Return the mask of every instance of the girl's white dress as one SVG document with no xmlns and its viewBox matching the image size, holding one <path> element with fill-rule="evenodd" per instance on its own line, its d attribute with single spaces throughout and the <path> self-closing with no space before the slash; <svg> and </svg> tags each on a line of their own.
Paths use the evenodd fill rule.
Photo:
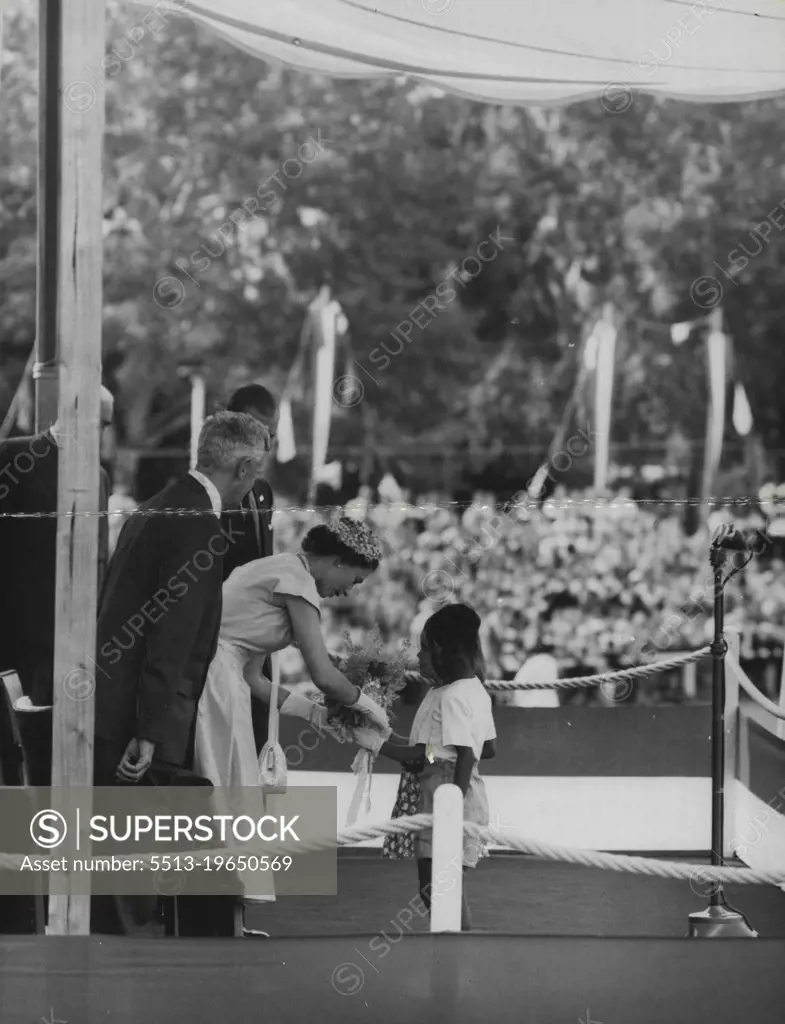
<svg viewBox="0 0 785 1024">
<path fill-rule="evenodd" d="M 251 692 L 247 679 L 261 673 L 265 657 L 293 644 L 292 624 L 286 606 L 287 596 L 302 597 L 320 611 L 320 599 L 314 581 L 302 556 L 287 553 L 259 559 L 237 568 L 224 583 L 222 616 L 217 651 L 208 671 L 205 687 L 198 706 L 195 740 L 195 770 L 220 788 L 259 787 L 259 768 L 251 715 Z M 258 872 L 252 886 L 259 899 L 274 899 L 270 872 Z"/>
</svg>

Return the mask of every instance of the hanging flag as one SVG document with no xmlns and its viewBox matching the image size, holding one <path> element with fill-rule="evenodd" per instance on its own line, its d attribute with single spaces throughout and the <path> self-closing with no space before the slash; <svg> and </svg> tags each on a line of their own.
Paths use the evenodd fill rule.
<svg viewBox="0 0 785 1024">
<path fill-rule="evenodd" d="M 713 326 L 706 338 L 710 396 L 707 419 L 702 490 L 702 496 L 707 510 L 720 464 L 724 434 L 728 352 L 726 335 L 722 329 L 722 313 L 719 309 L 712 318 Z"/>
<path fill-rule="evenodd" d="M 734 398 L 732 420 L 734 428 L 740 436 L 745 437 L 749 435 L 753 427 L 753 419 L 750 406 L 744 386 L 739 382 L 737 382 L 734 389 Z"/>
<path fill-rule="evenodd" d="M 312 496 L 326 461 L 335 402 L 334 398 L 335 368 L 340 346 L 350 368 L 351 354 L 342 335 L 348 331 L 348 322 L 338 302 L 331 299 L 329 287 L 324 286 L 308 307 L 301 332 L 299 349 L 287 377 L 281 396 L 277 452 L 277 461 L 284 463 L 292 460 L 297 453 L 294 425 L 293 406 L 300 401 L 312 408 L 312 460 L 310 482 Z"/>
<path fill-rule="evenodd" d="M 276 458 L 279 463 L 286 463 L 292 461 L 296 456 L 297 452 L 295 440 L 291 401 L 287 396 L 280 401 L 279 412 L 279 420 L 277 438 Z"/>
<path fill-rule="evenodd" d="M 594 488 L 598 495 L 607 489 L 611 427 L 612 403 L 617 333 L 614 321 L 614 312 L 611 303 L 606 303 L 604 307 L 602 317 L 598 322 L 593 333 L 594 343 L 596 350 L 594 421 L 592 428 L 595 437 Z"/>
</svg>

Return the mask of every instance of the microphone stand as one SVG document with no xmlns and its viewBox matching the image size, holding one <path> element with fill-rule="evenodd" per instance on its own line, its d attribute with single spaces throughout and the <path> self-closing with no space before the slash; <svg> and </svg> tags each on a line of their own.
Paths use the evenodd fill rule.
<svg viewBox="0 0 785 1024">
<path fill-rule="evenodd" d="M 728 648 L 724 635 L 724 589 L 731 578 L 748 564 L 752 557 L 741 534 L 731 524 L 722 524 L 711 539 L 710 564 L 714 572 L 714 636 L 711 646 L 713 691 L 712 706 L 712 833 L 711 866 L 725 867 L 723 855 L 724 843 L 725 706 L 725 658 Z M 757 936 L 745 916 L 728 905 L 722 884 L 717 882 L 712 887 L 707 910 L 689 915 L 689 938 L 752 938 Z M 730 552 L 735 565 L 723 580 L 723 567 Z M 747 556 L 739 565 L 741 555 Z"/>
</svg>

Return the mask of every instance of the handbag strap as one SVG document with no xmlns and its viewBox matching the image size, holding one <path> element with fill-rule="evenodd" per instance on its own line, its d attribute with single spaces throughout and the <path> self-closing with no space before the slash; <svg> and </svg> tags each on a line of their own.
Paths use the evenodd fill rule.
<svg viewBox="0 0 785 1024">
<path fill-rule="evenodd" d="M 268 743 L 272 745 L 277 745 L 279 737 L 279 718 L 278 699 L 280 679 L 280 672 L 279 657 L 276 652 L 271 655 L 271 664 L 272 686 L 270 696 L 270 700 L 268 722 Z"/>
</svg>

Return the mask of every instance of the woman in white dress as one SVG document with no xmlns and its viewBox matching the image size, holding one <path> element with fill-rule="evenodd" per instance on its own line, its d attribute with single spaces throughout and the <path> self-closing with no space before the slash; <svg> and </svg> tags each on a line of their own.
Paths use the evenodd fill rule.
<svg viewBox="0 0 785 1024">
<path fill-rule="evenodd" d="M 388 727 L 387 715 L 377 703 L 362 694 L 332 663 L 321 629 L 321 599 L 346 595 L 353 587 L 363 582 L 379 565 L 382 551 L 367 525 L 345 517 L 309 530 L 299 552 L 265 557 L 238 567 L 224 583 L 222 617 L 217 651 L 209 670 L 198 710 L 195 743 L 196 770 L 219 787 L 258 786 L 259 768 L 251 716 L 251 696 L 268 703 L 272 683 L 263 676 L 262 666 L 267 656 L 295 643 L 299 649 L 314 685 L 334 701 L 366 714 L 370 724 L 383 731 Z M 305 698 L 281 689 L 278 700 L 280 712 L 324 724 L 326 709 Z"/>
<path fill-rule="evenodd" d="M 218 645 L 198 708 L 195 741 L 195 770 L 220 788 L 260 787 L 260 774 L 251 714 L 251 697 L 269 703 L 272 684 L 261 672 L 266 657 L 294 643 L 299 649 L 314 685 L 334 701 L 366 714 L 370 726 L 389 735 L 388 716 L 376 702 L 364 695 L 335 667 L 329 655 L 321 629 L 320 613 L 321 599 L 342 596 L 364 581 L 380 564 L 382 552 L 372 532 L 366 525 L 345 517 L 309 530 L 299 552 L 265 557 L 238 567 L 224 583 L 222 617 Z M 326 729 L 326 708 L 282 688 L 277 696 L 280 713 L 300 717 Z M 255 882 L 256 890 L 267 887 L 268 895 L 244 896 L 245 903 L 273 901 L 272 878 L 260 875 Z"/>
</svg>

